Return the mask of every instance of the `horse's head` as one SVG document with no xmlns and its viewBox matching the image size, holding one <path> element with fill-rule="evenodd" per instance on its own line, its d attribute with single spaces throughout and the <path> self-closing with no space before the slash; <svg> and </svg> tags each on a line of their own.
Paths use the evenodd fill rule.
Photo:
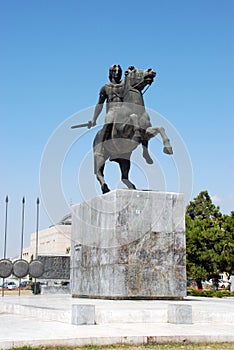
<svg viewBox="0 0 234 350">
<path fill-rule="evenodd" d="M 125 72 L 125 80 L 127 80 L 130 86 L 140 91 L 144 89 L 145 86 L 150 85 L 151 85 L 153 81 L 155 76 L 156 76 L 156 72 L 150 68 L 145 70 L 142 70 L 137 68 L 133 66 L 130 66 Z"/>
</svg>

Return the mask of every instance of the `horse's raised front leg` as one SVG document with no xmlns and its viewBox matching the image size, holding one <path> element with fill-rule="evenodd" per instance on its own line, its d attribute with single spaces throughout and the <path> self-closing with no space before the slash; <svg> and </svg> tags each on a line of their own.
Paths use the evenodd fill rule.
<svg viewBox="0 0 234 350">
<path fill-rule="evenodd" d="M 128 159 L 116 159 L 118 160 L 114 160 L 119 163 L 120 168 L 121 172 L 121 179 L 124 184 L 130 189 L 136 189 L 135 185 L 133 183 L 132 184 L 128 178 L 130 167 L 130 160 Z"/>
<path fill-rule="evenodd" d="M 160 134 L 162 138 L 164 147 L 163 150 L 163 152 L 170 155 L 174 153 L 173 152 L 170 142 L 170 141 L 166 134 L 165 130 L 163 127 L 159 126 L 160 127 L 148 127 L 146 130 L 146 134 L 149 139 L 157 135 L 158 134 Z"/>
<path fill-rule="evenodd" d="M 136 143 L 141 143 L 143 148 L 143 156 L 148 164 L 153 164 L 153 160 L 150 155 L 148 151 L 148 139 L 146 139 L 145 134 L 145 129 L 141 128 L 139 125 L 139 119 L 137 115 L 135 114 L 131 114 L 130 117 L 133 123 L 134 127 L 134 132 L 133 141 L 138 142 Z M 146 116 L 148 116 L 147 113 Z"/>
<path fill-rule="evenodd" d="M 148 140 L 142 140 L 141 144 L 142 142 L 143 152 L 143 156 L 148 164 L 153 164 L 153 160 L 150 155 L 148 149 Z"/>
</svg>

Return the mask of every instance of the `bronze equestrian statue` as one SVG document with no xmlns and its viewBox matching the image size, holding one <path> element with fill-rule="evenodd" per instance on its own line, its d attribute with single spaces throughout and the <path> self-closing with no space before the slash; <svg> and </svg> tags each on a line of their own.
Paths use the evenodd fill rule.
<svg viewBox="0 0 234 350">
<path fill-rule="evenodd" d="M 121 81 L 122 72 L 122 68 L 118 65 L 114 64 L 109 69 L 109 77 L 110 83 L 105 84 L 101 89 L 99 95 L 99 99 L 97 105 L 96 105 L 92 122 L 92 126 L 96 126 L 96 121 L 98 117 L 102 110 L 104 102 L 106 101 L 106 113 L 105 124 L 103 128 L 101 133 L 101 137 L 103 141 L 108 140 L 110 137 L 111 130 L 115 121 L 119 122 L 116 117 L 119 113 L 118 112 L 118 108 L 122 108 L 123 104 L 122 105 L 124 94 L 124 89 L 126 88 L 124 82 L 126 81 Z M 149 141 L 144 141 L 143 153 L 143 157 L 146 159 L 147 163 L 152 164 L 153 162 L 148 152 L 147 143 Z"/>
<path fill-rule="evenodd" d="M 171 145 L 163 127 L 152 127 L 149 117 L 144 106 L 142 91 L 147 85 L 151 85 L 157 73 L 151 69 L 143 70 L 138 69 L 132 66 L 126 70 L 124 82 L 121 82 L 121 69 L 119 65 L 115 65 L 110 68 L 110 77 L 112 86 L 108 83 L 101 89 L 98 104 L 95 109 L 93 123 L 95 126 L 97 117 L 101 110 L 105 100 L 107 100 L 106 106 L 107 112 L 104 128 L 98 132 L 93 142 L 94 152 L 94 171 L 99 182 L 100 182 L 103 194 L 110 191 L 104 179 L 104 169 L 106 160 L 116 161 L 120 165 L 122 182 L 130 189 L 135 189 L 135 185 L 131 183 L 128 177 L 130 168 L 130 158 L 133 150 L 141 143 L 143 147 L 143 156 L 149 164 L 153 162 L 148 152 L 148 141 L 159 133 L 162 138 L 164 146 L 163 151 L 168 154 L 173 154 Z M 115 72 L 113 79 L 113 68 Z"/>
<path fill-rule="evenodd" d="M 106 113 L 105 124 L 95 137 L 93 144 L 94 156 L 94 171 L 98 180 L 101 185 L 102 192 L 106 193 L 110 191 L 104 179 L 104 172 L 105 162 L 108 160 L 117 162 L 120 166 L 122 182 L 130 189 L 136 189 L 135 185 L 128 178 L 130 167 L 130 158 L 133 151 L 140 143 L 143 148 L 143 156 L 148 164 L 152 164 L 153 161 L 148 152 L 148 141 L 157 134 L 161 135 L 164 147 L 163 150 L 166 154 L 173 154 L 172 147 L 163 127 L 152 127 L 149 116 L 145 109 L 142 90 L 147 86 L 151 85 L 157 73 L 150 68 L 145 70 L 141 70 L 132 66 L 125 71 L 125 78 L 121 82 L 122 68 L 118 65 L 112 65 L 109 70 L 109 75 L 110 83 L 105 84 L 101 89 L 99 95 L 99 99 L 94 111 L 93 120 L 79 126 L 88 126 L 89 128 L 96 125 L 96 121 L 103 108 L 104 102 L 106 102 Z M 79 127 L 78 125 L 71 128 Z"/>
</svg>

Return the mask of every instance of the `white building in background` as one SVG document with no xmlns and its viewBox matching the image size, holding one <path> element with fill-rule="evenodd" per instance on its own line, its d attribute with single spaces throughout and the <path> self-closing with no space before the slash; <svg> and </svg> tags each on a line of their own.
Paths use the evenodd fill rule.
<svg viewBox="0 0 234 350">
<path fill-rule="evenodd" d="M 71 214 L 68 214 L 57 224 L 46 229 L 42 230 L 38 232 L 38 255 L 65 255 L 70 256 L 71 238 Z M 35 260 L 36 246 L 36 231 L 30 235 L 30 246 L 23 249 L 23 258 L 29 262 L 34 258 Z"/>
</svg>

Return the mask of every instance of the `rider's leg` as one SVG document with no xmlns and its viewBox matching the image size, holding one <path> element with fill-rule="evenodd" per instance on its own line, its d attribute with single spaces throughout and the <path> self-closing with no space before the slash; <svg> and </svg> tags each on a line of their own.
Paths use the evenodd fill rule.
<svg viewBox="0 0 234 350">
<path fill-rule="evenodd" d="M 110 139 L 111 135 L 112 127 L 113 127 L 113 123 L 109 123 L 105 124 L 102 130 L 102 138 L 103 142 Z"/>
<path fill-rule="evenodd" d="M 102 140 L 103 142 L 110 139 L 113 126 L 114 118 L 114 113 L 112 111 L 108 111 L 107 115 L 106 113 L 105 123 L 102 130 Z"/>
</svg>

